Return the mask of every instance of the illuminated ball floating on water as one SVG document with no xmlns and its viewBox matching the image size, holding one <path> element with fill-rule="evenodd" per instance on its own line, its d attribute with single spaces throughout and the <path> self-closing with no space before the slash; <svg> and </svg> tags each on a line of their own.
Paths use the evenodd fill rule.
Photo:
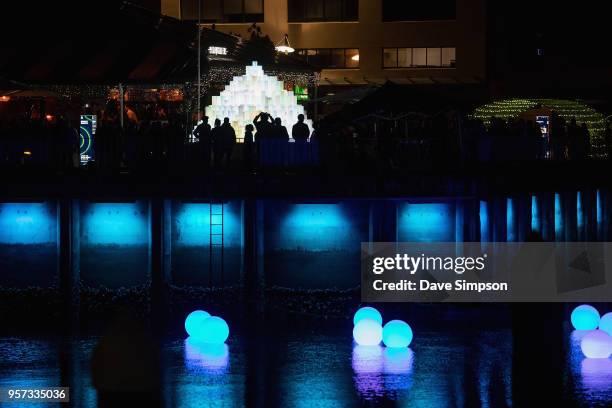
<svg viewBox="0 0 612 408">
<path fill-rule="evenodd" d="M 594 330 L 587 333 L 582 339 L 580 345 L 583 354 L 588 358 L 607 359 L 612 353 L 612 337 L 605 332 L 600 330 Z"/>
<path fill-rule="evenodd" d="M 580 305 L 573 310 L 571 316 L 571 322 L 573 326 L 576 330 L 593 330 L 597 329 L 600 320 L 600 316 L 598 311 L 593 306 L 587 305 Z"/>
<path fill-rule="evenodd" d="M 357 323 L 363 319 L 370 319 L 376 321 L 381 325 L 383 321 L 382 316 L 378 310 L 372 307 L 363 307 L 358 310 L 355 314 L 353 320 L 353 324 L 357 326 Z"/>
<path fill-rule="evenodd" d="M 384 325 L 383 332 L 383 341 L 386 346 L 392 348 L 404 348 L 409 346 L 413 338 L 413 333 L 411 328 L 406 322 L 399 320 L 393 320 Z"/>
<path fill-rule="evenodd" d="M 383 329 L 381 325 L 378 321 L 369 318 L 365 318 L 358 321 L 353 330 L 353 337 L 356 343 L 362 346 L 373 346 L 377 345 L 381 342 L 383 335 Z"/>
<path fill-rule="evenodd" d="M 599 329 L 605 332 L 609 335 L 612 336 L 612 312 L 609 312 L 602 316 L 599 323 Z"/>
<path fill-rule="evenodd" d="M 218 344 L 222 344 L 226 341 L 229 336 L 229 327 L 225 320 L 220 317 L 212 316 L 205 320 L 204 320 L 200 326 L 201 331 L 202 335 L 197 338 L 201 341 L 205 343 Z"/>
<path fill-rule="evenodd" d="M 197 310 L 190 313 L 185 320 L 185 324 L 184 324 L 186 332 L 191 336 L 198 338 L 202 336 L 202 323 L 211 316 L 208 312 L 201 310 Z"/>
</svg>

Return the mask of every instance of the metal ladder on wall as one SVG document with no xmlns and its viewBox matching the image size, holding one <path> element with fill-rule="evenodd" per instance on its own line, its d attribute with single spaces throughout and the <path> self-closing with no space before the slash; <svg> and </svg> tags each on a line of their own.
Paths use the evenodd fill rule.
<svg viewBox="0 0 612 408">
<path fill-rule="evenodd" d="M 221 287 L 224 283 L 224 203 L 219 203 L 211 202 L 209 206 L 210 213 L 209 222 L 210 229 L 209 242 L 209 284 L 211 288 L 213 285 L 213 276 L 219 276 Z M 217 271 L 218 275 L 214 272 Z"/>
</svg>

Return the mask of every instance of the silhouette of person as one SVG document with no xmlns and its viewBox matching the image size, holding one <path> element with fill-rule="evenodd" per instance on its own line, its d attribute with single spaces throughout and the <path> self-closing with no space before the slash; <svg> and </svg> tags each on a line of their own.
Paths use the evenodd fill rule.
<svg viewBox="0 0 612 408">
<path fill-rule="evenodd" d="M 196 128 L 193 133 L 199 144 L 199 152 L 204 161 L 204 166 L 208 167 L 210 163 L 211 149 L 211 144 L 212 130 L 209 124 L 209 118 L 206 116 L 204 116 L 202 122 Z"/>
<path fill-rule="evenodd" d="M 251 169 L 253 164 L 254 154 L 254 137 L 253 133 L 254 129 L 254 125 L 249 124 L 245 126 L 244 145 L 244 159 L 245 165 L 247 169 Z"/>
<path fill-rule="evenodd" d="M 285 126 L 282 125 L 282 121 L 280 117 L 277 117 L 274 121 L 274 139 L 285 141 L 289 142 L 289 135 L 287 130 Z"/>
<path fill-rule="evenodd" d="M 298 122 L 293 125 L 292 132 L 292 136 L 296 143 L 303 143 L 307 142 L 310 135 L 310 130 L 304 122 L 305 118 L 303 114 L 299 114 L 298 117 Z"/>
<path fill-rule="evenodd" d="M 229 166 L 234 147 L 236 143 L 236 135 L 235 131 L 230 123 L 230 119 L 226 117 L 221 128 L 221 134 L 222 148 L 221 152 L 222 158 L 222 162 L 225 166 Z"/>
<path fill-rule="evenodd" d="M 268 113 L 262 112 L 254 118 L 253 123 L 257 131 L 255 136 L 258 143 L 263 140 L 272 138 L 271 137 L 273 122 L 272 118 Z"/>
<path fill-rule="evenodd" d="M 211 135 L 213 155 L 214 166 L 219 167 L 221 162 L 223 149 L 223 141 L 221 125 L 221 119 L 215 119 L 214 126 L 211 131 Z"/>
</svg>

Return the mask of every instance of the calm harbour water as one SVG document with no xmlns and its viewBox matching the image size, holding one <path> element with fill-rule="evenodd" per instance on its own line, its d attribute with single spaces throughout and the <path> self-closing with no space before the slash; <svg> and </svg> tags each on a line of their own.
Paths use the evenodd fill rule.
<svg viewBox="0 0 612 408">
<path fill-rule="evenodd" d="M 495 407 L 512 405 L 512 332 L 504 329 L 459 332 L 455 330 L 418 332 L 410 348 L 399 351 L 380 347 L 360 347 L 353 344 L 350 331 L 325 329 L 289 334 L 266 335 L 264 340 L 245 342 L 237 335 L 232 335 L 225 347 L 205 348 L 184 338 L 169 339 L 162 343 L 162 392 L 167 406 L 186 407 L 280 406 L 287 407 L 327 407 L 387 404 L 414 407 Z M 91 383 L 90 359 L 99 337 L 86 337 L 67 340 L 30 337 L 2 337 L 0 341 L 0 386 L 46 386 L 71 385 L 71 406 L 97 407 L 97 394 Z M 568 333 L 567 375 L 575 403 L 585 406 L 612 404 L 612 360 L 593 361 L 584 359 L 580 352 L 576 333 Z"/>
</svg>

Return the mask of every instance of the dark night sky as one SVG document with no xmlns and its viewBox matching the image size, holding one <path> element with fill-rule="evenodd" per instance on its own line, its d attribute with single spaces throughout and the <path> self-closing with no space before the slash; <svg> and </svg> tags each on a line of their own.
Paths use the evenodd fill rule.
<svg viewBox="0 0 612 408">
<path fill-rule="evenodd" d="M 612 75 L 612 51 L 610 45 L 612 26 L 612 18 L 600 1 L 586 0 L 575 1 L 525 0 L 502 1 L 488 0 L 489 29 L 488 46 L 489 78 L 494 79 L 538 73 L 554 74 L 550 78 L 569 72 L 578 77 L 585 72 L 606 72 Z M 108 30 L 112 30 L 112 11 L 117 9 L 118 0 L 94 0 L 78 2 L 42 2 L 16 1 L 7 6 L 3 5 L 6 24 L 1 25 L 0 46 L 2 50 L 19 42 L 26 48 L 30 42 L 42 42 L 53 36 L 60 38 L 73 35 L 87 36 L 89 26 L 94 18 L 108 21 Z M 159 0 L 139 0 L 146 6 L 159 9 Z M 537 49 L 542 49 L 543 56 L 537 56 Z"/>
</svg>

